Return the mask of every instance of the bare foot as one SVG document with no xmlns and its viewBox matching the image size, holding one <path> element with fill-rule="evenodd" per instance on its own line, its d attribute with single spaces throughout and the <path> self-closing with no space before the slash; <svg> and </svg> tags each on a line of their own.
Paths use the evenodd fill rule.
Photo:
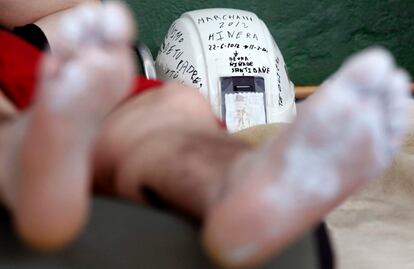
<svg viewBox="0 0 414 269">
<path fill-rule="evenodd" d="M 407 74 L 396 67 L 392 58 L 387 52 L 381 49 L 369 49 L 353 57 L 345 63 L 341 69 L 322 85 L 321 90 L 307 101 L 295 122 L 277 139 L 246 155 L 237 162 L 230 173 L 230 182 L 235 182 L 215 205 L 211 207 L 207 216 L 203 236 L 205 245 L 209 253 L 220 263 L 226 266 L 252 266 L 277 253 L 292 240 L 316 223 L 357 188 L 379 175 L 388 164 L 398 148 L 404 131 L 409 85 L 409 78 Z"/>
<path fill-rule="evenodd" d="M 131 16 L 123 6 L 114 2 L 108 2 L 102 5 L 88 5 L 77 8 L 62 22 L 59 37 L 60 43 L 55 45 L 54 53 L 46 56 L 43 62 L 37 99 L 32 109 L 16 121 L 2 127 L 3 142 L 1 158 L 5 173 L 1 181 L 1 196 L 13 215 L 17 231 L 24 241 L 35 247 L 43 249 L 52 249 L 65 245 L 76 237 L 86 220 L 88 208 L 92 150 L 103 119 L 127 94 L 132 85 L 134 66 L 129 46 L 133 36 L 133 26 Z"/>
</svg>

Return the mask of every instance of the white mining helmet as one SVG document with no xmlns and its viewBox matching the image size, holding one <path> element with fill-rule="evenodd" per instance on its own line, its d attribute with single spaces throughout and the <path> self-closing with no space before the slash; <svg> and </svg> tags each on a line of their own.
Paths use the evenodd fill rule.
<svg viewBox="0 0 414 269">
<path fill-rule="evenodd" d="M 162 44 L 155 63 L 158 77 L 164 80 L 175 80 L 195 87 L 209 100 L 216 115 L 225 121 L 229 131 L 233 132 L 253 126 L 261 124 L 292 121 L 296 113 L 294 87 L 288 76 L 286 66 L 282 55 L 279 49 L 265 24 L 254 13 L 233 9 L 218 8 L 192 11 L 184 14 L 172 24 Z"/>
</svg>

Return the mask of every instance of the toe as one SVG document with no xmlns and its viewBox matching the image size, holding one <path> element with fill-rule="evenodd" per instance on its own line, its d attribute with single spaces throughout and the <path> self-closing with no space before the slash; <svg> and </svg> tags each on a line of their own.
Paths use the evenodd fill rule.
<svg viewBox="0 0 414 269">
<path fill-rule="evenodd" d="M 352 57 L 342 66 L 337 75 L 338 78 L 341 82 L 349 84 L 351 89 L 355 89 L 363 93 L 380 93 L 384 88 L 384 83 L 394 68 L 394 60 L 390 53 L 384 49 L 380 48 L 370 48 Z"/>
<path fill-rule="evenodd" d="M 129 45 L 134 35 L 133 19 L 128 9 L 124 5 L 119 2 L 107 2 L 104 7 L 101 18 L 102 22 L 102 34 L 105 41 L 116 44 L 127 44 Z"/>
<path fill-rule="evenodd" d="M 91 13 L 95 13 L 93 8 L 89 7 L 80 7 L 71 12 L 62 18 L 59 24 L 59 29 L 56 34 L 56 44 L 53 50 L 53 56 L 58 57 L 63 60 L 69 59 L 73 57 L 78 51 L 80 44 L 85 41 L 85 35 L 86 27 L 84 27 L 84 23 L 78 18 L 84 16 L 77 13 L 86 13 L 85 10 L 90 10 Z"/>
<path fill-rule="evenodd" d="M 396 149 L 401 143 L 401 137 L 406 130 L 407 122 L 408 104 L 409 100 L 410 80 L 409 75 L 404 70 L 398 69 L 393 72 L 390 78 L 387 89 L 387 94 L 388 98 L 384 102 L 384 106 L 385 114 L 387 118 L 386 123 L 386 130 L 391 141 L 391 146 Z"/>
<path fill-rule="evenodd" d="M 79 45 L 91 42 L 95 42 L 99 37 L 100 31 L 100 18 L 104 8 L 103 8 L 102 4 L 92 3 L 88 3 L 83 5 L 82 5 L 73 12 L 74 13 L 67 18 L 70 20 L 71 25 L 76 25 L 79 30 L 76 32 L 74 32 L 75 37 L 74 40 Z"/>
</svg>

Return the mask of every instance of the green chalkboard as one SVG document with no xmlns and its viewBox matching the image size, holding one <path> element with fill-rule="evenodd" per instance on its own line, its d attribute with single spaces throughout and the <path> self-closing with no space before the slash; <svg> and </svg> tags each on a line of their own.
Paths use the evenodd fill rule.
<svg viewBox="0 0 414 269">
<path fill-rule="evenodd" d="M 297 85 L 314 85 L 319 84 L 330 74 L 337 69 L 343 60 L 352 53 L 372 45 L 381 45 L 392 51 L 400 65 L 406 68 L 414 77 L 414 4 L 414 0 L 342 0 L 338 1 L 328 0 L 219 0 L 200 1 L 179 0 L 127 0 L 139 22 L 140 39 L 148 45 L 155 57 L 164 36 L 172 22 L 184 12 L 196 9 L 218 7 L 235 8 L 247 10 L 254 12 L 266 23 L 283 53 L 293 82 Z"/>
</svg>

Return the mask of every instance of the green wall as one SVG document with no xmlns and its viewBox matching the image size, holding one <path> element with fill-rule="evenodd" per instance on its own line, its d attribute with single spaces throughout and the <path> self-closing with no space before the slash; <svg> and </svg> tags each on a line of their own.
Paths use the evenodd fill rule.
<svg viewBox="0 0 414 269">
<path fill-rule="evenodd" d="M 305 0 L 240 0 L 236 1 L 222 0 L 199 1 L 181 0 L 128 0 L 139 22 L 140 39 L 150 47 L 155 58 L 163 38 L 171 23 L 185 11 L 211 7 L 223 7 L 244 9 L 256 13 L 269 27 L 285 58 L 291 78 L 296 85 L 313 85 L 321 83 L 326 77 L 334 71 L 347 56 L 356 51 L 375 44 L 384 46 L 391 50 L 396 57 L 399 64 L 407 69 L 414 77 L 414 0 Z"/>
</svg>

